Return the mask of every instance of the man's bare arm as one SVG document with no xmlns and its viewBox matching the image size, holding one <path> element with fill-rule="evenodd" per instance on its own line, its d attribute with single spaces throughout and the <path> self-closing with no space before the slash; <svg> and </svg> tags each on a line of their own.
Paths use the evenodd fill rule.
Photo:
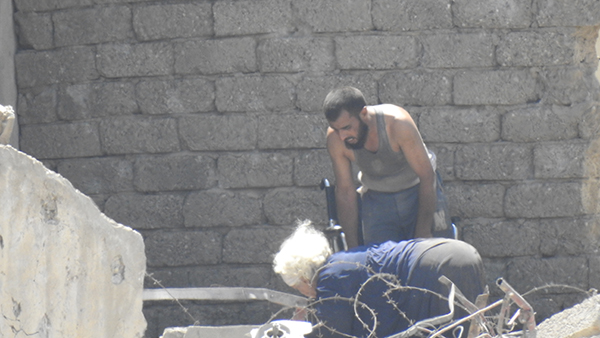
<svg viewBox="0 0 600 338">
<path fill-rule="evenodd" d="M 419 193 L 419 206 L 415 231 L 415 237 L 432 237 L 433 215 L 436 209 L 437 199 L 435 189 L 435 174 L 425 147 L 420 134 L 414 122 L 403 109 L 399 119 L 394 120 L 393 129 L 393 134 L 404 154 L 409 164 L 418 176 L 420 180 Z"/>
<path fill-rule="evenodd" d="M 349 157 L 348 150 L 338 136 L 329 128 L 327 138 L 327 148 L 332 162 L 335 178 L 335 191 L 338 220 L 345 234 L 347 243 L 349 248 L 358 246 L 358 229 L 359 225 L 358 210 L 356 187 L 352 178 L 351 160 Z"/>
</svg>

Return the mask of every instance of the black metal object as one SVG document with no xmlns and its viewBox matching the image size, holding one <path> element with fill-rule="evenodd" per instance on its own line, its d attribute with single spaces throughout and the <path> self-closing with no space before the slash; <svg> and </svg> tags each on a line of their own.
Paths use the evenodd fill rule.
<svg viewBox="0 0 600 338">
<path fill-rule="evenodd" d="M 328 224 L 324 231 L 326 236 L 328 239 L 331 247 L 334 252 L 343 251 L 347 250 L 348 248 L 345 237 L 345 235 L 342 230 L 342 227 L 338 224 L 336 206 L 334 187 L 330 185 L 329 179 L 323 178 L 320 185 L 321 190 L 325 190 L 327 204 Z"/>
</svg>

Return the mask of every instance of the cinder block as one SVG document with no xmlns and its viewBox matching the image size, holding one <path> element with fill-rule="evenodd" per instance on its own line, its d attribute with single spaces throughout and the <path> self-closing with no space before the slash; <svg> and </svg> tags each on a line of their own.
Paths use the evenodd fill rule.
<svg viewBox="0 0 600 338">
<path fill-rule="evenodd" d="M 170 288 L 178 288 L 191 287 L 189 279 L 189 269 L 185 267 L 168 267 L 164 268 L 147 268 L 144 284 L 144 288 L 157 288 L 161 287 Z M 150 304 L 152 302 L 146 302 L 146 304 Z"/>
<path fill-rule="evenodd" d="M 131 44 L 114 43 L 97 46 L 97 63 L 98 71 L 104 76 L 110 78 L 114 78 L 144 76 L 168 75 L 172 73 L 174 58 L 172 47 L 170 43 L 162 42 L 157 42 L 153 43 Z"/>
<path fill-rule="evenodd" d="M 196 151 L 249 150 L 255 149 L 257 146 L 258 123 L 256 117 L 243 114 L 233 114 L 231 115 L 196 115 L 183 117 L 178 120 L 178 127 L 181 140 L 183 144 L 183 148 Z"/>
<path fill-rule="evenodd" d="M 558 183 L 550 182 L 545 183 L 529 183 L 519 184 L 512 186 L 507 189 L 504 203 L 505 212 L 507 217 L 516 218 L 538 218 L 578 216 L 585 214 L 584 208 L 582 204 L 582 187 L 581 183 L 571 182 L 562 182 Z"/>
<path fill-rule="evenodd" d="M 548 258 L 526 257 L 513 258 L 508 265 L 506 280 L 518 292 L 522 294 L 535 288 L 555 284 L 576 287 L 586 290 L 588 289 L 587 276 L 588 266 L 586 257 L 556 257 Z"/>
<path fill-rule="evenodd" d="M 600 86 L 598 81 L 594 74 L 595 68 L 593 69 L 578 67 L 550 67 L 540 72 L 540 80 L 544 90 L 542 99 L 549 104 L 568 106 L 574 106 L 575 104 L 589 100 L 591 93 L 596 93 L 600 92 Z"/>
<path fill-rule="evenodd" d="M 294 84 L 282 76 L 262 76 L 251 75 L 240 77 L 222 77 L 216 80 L 216 105 L 219 112 L 246 112 L 250 111 L 255 112 L 274 111 L 293 108 L 295 99 L 295 91 Z"/>
<path fill-rule="evenodd" d="M 40 123 L 48 123 L 57 121 L 57 106 L 58 102 L 57 97 L 57 85 L 51 85 L 49 86 L 43 86 L 24 89 L 20 89 L 18 92 L 18 108 L 15 113 L 18 115 L 19 123 L 20 125 Z"/>
<path fill-rule="evenodd" d="M 82 9 L 73 9 L 55 12 L 52 17 L 54 25 L 54 42 L 56 46 L 66 46 L 94 44 L 132 39 L 134 35 L 132 24 L 132 14 L 130 8 L 126 6 L 110 6 L 108 7 L 94 7 Z"/>
<path fill-rule="evenodd" d="M 325 143 L 327 123 L 323 115 L 288 114 L 282 114 L 278 115 L 262 115 L 258 116 L 258 149 L 318 148 L 323 147 Z"/>
<path fill-rule="evenodd" d="M 390 31 L 412 31 L 432 29 L 449 29 L 453 27 L 452 19 L 451 2 L 447 0 L 440 1 L 436 0 L 404 1 L 386 0 L 374 0 L 372 12 L 374 26 L 377 30 Z"/>
<path fill-rule="evenodd" d="M 600 239 L 597 226 L 597 220 L 592 217 L 571 217 L 569 218 L 546 219 L 541 221 L 539 236 L 541 238 L 540 247 L 541 254 L 546 257 L 557 256 L 578 255 L 595 254 L 597 250 L 597 244 Z"/>
<path fill-rule="evenodd" d="M 105 204 L 104 211 L 107 215 L 121 223 L 129 226 L 135 229 L 160 229 L 179 228 L 183 227 L 183 208 L 184 196 L 181 194 L 160 194 L 152 195 L 127 193 L 129 194 L 119 194 L 110 196 Z"/>
<path fill-rule="evenodd" d="M 511 0 L 458 0 L 453 2 L 452 6 L 453 18 L 453 23 L 460 27 L 502 28 L 529 28 L 533 21 L 532 12 L 532 3 L 528 1 L 520 1 L 516 2 Z"/>
<path fill-rule="evenodd" d="M 454 104 L 461 105 L 499 105 L 522 104 L 538 100 L 540 96 L 538 87 L 536 74 L 528 70 L 484 70 L 480 71 L 474 70 L 459 72 L 454 78 L 453 88 L 454 96 Z"/>
<path fill-rule="evenodd" d="M 257 70 L 256 49 L 256 42 L 254 38 L 227 38 L 229 39 L 209 40 L 198 39 L 174 43 L 175 74 L 212 74 L 245 72 L 253 72 Z"/>
<path fill-rule="evenodd" d="M 136 35 L 141 41 L 145 41 L 176 38 L 183 38 L 203 36 L 210 36 L 213 32 L 213 19 L 211 5 L 210 3 L 192 3 L 170 4 L 163 3 L 159 5 L 140 6 L 134 8 L 133 15 L 133 25 Z"/>
<path fill-rule="evenodd" d="M 309 219 L 315 224 L 327 224 L 327 208 L 325 192 L 320 190 L 317 186 L 313 188 L 277 188 L 267 193 L 264 199 L 264 211 L 269 224 L 288 225 L 294 224 L 299 220 Z"/>
<path fill-rule="evenodd" d="M 257 265 L 233 266 L 226 265 L 217 267 L 211 266 L 203 266 L 189 269 L 189 279 L 191 286 L 198 287 L 208 287 L 216 285 L 227 287 L 247 287 L 266 288 L 273 289 L 271 280 L 273 274 L 271 266 Z"/>
<path fill-rule="evenodd" d="M 93 0 L 50 0 L 41 2 L 36 0 L 16 0 L 15 3 L 16 8 L 20 11 L 46 11 L 82 6 L 89 6 L 93 5 Z"/>
<path fill-rule="evenodd" d="M 564 29 L 559 31 L 539 31 L 511 32 L 502 37 L 496 49 L 496 56 L 499 64 L 506 67 L 527 66 L 548 66 L 572 64 L 575 60 L 576 45 L 575 44 L 575 29 Z"/>
<path fill-rule="evenodd" d="M 49 124 L 29 125 L 21 126 L 20 131 L 20 146 L 22 151 L 38 159 L 65 158 L 99 156 L 103 154 L 101 149 L 100 138 L 97 123 L 81 122 L 74 122 L 67 124 Z"/>
<path fill-rule="evenodd" d="M 413 68 L 417 66 L 419 50 L 415 38 L 411 36 L 373 36 L 361 35 L 359 36 L 344 36 L 335 38 L 335 55 L 339 69 L 399 69 Z"/>
<path fill-rule="evenodd" d="M 275 253 L 278 252 L 280 245 L 283 241 L 291 232 L 288 228 L 272 226 L 268 227 L 256 227 L 240 229 L 233 229 L 225 236 L 223 244 L 223 262 L 226 263 L 246 264 L 250 263 L 255 264 L 272 264 L 272 260 Z"/>
<path fill-rule="evenodd" d="M 139 157 L 134 164 L 134 185 L 137 190 L 143 192 L 152 192 L 182 190 L 198 190 L 211 188 L 216 185 L 215 164 L 215 160 L 207 156 L 192 154 L 177 153 L 168 155 L 145 157 Z"/>
<path fill-rule="evenodd" d="M 502 117 L 502 139 L 507 141 L 520 142 L 534 142 L 560 140 L 565 140 L 577 138 L 578 132 L 577 126 L 579 115 L 571 113 L 578 108 L 551 106 L 534 106 L 510 111 Z"/>
<path fill-rule="evenodd" d="M 543 0 L 537 1 L 538 11 L 535 19 L 540 27 L 562 27 L 569 26 L 573 27 L 590 26 L 597 26 L 600 22 L 600 3 L 592 0 L 576 0 L 565 2 L 561 1 Z"/>
<path fill-rule="evenodd" d="M 475 185 L 460 184 L 446 184 L 445 189 L 446 195 L 449 202 L 450 215 L 466 218 L 475 217 L 504 217 L 503 202 L 505 192 L 505 188 L 500 184 L 493 184 L 479 183 Z"/>
<path fill-rule="evenodd" d="M 290 0 L 263 0 L 255 1 L 217 2 L 213 4 L 215 35 L 220 36 L 234 36 L 269 33 L 280 33 L 287 34 L 293 30 L 292 17 L 292 8 Z"/>
<path fill-rule="evenodd" d="M 576 142 L 547 143 L 543 143 L 535 146 L 534 151 L 534 166 L 536 178 L 582 178 L 586 177 L 587 171 L 586 163 L 588 158 L 587 153 L 592 145 L 588 142 L 574 141 Z"/>
<path fill-rule="evenodd" d="M 17 73 L 17 84 L 20 89 L 24 88 L 64 82 L 72 83 L 81 82 L 85 82 L 99 78 L 98 72 L 96 69 L 96 56 L 93 47 L 92 46 L 80 47 L 66 48 L 42 52 L 20 52 L 15 55 L 15 67 L 20 70 Z"/>
<path fill-rule="evenodd" d="M 275 187 L 280 186 L 291 186 L 293 183 L 292 179 L 293 167 L 293 158 L 283 153 L 269 152 L 271 153 L 257 153 L 225 154 L 220 156 L 218 160 L 219 184 L 221 188 Z"/>
<path fill-rule="evenodd" d="M 451 107 L 433 107 L 424 109 L 419 113 L 418 123 L 419 129 L 425 142 L 441 142 L 462 143 L 485 142 L 494 142 L 499 140 L 501 130 L 500 117 L 504 110 L 496 108 L 473 108 L 467 109 Z"/>
<path fill-rule="evenodd" d="M 262 202 L 261 196 L 255 193 L 221 190 L 207 190 L 203 191 L 190 193 L 187 197 L 184 204 L 183 211 L 186 227 L 217 227 L 254 225 L 263 223 Z"/>
<path fill-rule="evenodd" d="M 441 175 L 443 182 L 448 181 L 454 180 L 456 178 L 455 173 L 455 157 L 454 155 L 457 147 L 453 144 L 426 144 L 429 150 L 434 152 L 436 156 L 436 166 L 437 172 Z"/>
<path fill-rule="evenodd" d="M 330 38 L 311 37 L 303 38 L 272 38 L 260 41 L 257 52 L 259 61 L 259 71 L 266 73 L 272 72 L 293 73 L 305 71 L 313 73 L 316 72 L 329 72 L 335 70 L 334 43 Z"/>
<path fill-rule="evenodd" d="M 85 194 L 100 194 L 124 192 L 133 190 L 133 164 L 131 160 L 127 159 L 111 157 L 99 157 L 97 158 L 80 158 L 60 161 L 57 165 L 57 172 L 65 177 L 79 190 Z"/>
<path fill-rule="evenodd" d="M 460 68 L 483 67 L 490 67 L 495 66 L 494 54 L 495 50 L 494 40 L 495 36 L 483 32 L 478 33 L 446 34 L 423 35 L 420 39 L 423 46 L 423 54 L 421 64 L 427 68 Z"/>
<path fill-rule="evenodd" d="M 145 243 L 148 267 L 182 266 L 212 264 L 217 264 L 222 262 L 222 250 L 223 240 L 222 235 L 215 231 L 160 231 L 151 233 L 145 237 Z"/>
<path fill-rule="evenodd" d="M 178 136 L 176 128 L 176 121 L 168 118 L 160 118 L 156 119 L 144 117 L 137 116 L 116 118 L 102 121 L 100 125 L 100 131 L 103 149 L 108 154 L 154 153 L 171 152 L 177 151 L 180 149 Z"/>
<path fill-rule="evenodd" d="M 396 104 L 402 106 L 414 105 L 418 106 L 422 105 L 427 106 L 443 105 L 451 103 L 452 97 L 451 90 L 451 78 L 448 73 L 441 71 L 434 72 L 421 70 L 411 70 L 413 71 L 395 72 L 386 74 L 379 82 L 379 94 L 381 102 Z"/>
<path fill-rule="evenodd" d="M 294 183 L 298 186 L 308 186 L 315 187 L 319 186 L 323 178 L 327 178 L 332 184 L 334 180 L 334 176 L 330 157 L 329 156 L 327 150 L 323 149 L 314 149 L 316 150 L 303 151 L 296 156 L 294 160 Z"/>
<path fill-rule="evenodd" d="M 201 112 L 206 112 L 214 110 L 215 92 L 215 86 L 213 82 L 203 78 L 186 78 L 184 79 L 162 80 L 144 80 L 139 82 L 136 86 L 136 99 L 141 111 L 146 114 L 157 115 L 177 114 Z"/>
<path fill-rule="evenodd" d="M 504 292 L 497 287 L 495 287 L 498 278 L 506 278 L 507 274 L 507 259 L 501 258 L 494 259 L 490 259 L 483 257 L 482 258 L 484 265 L 485 271 L 486 283 L 489 287 L 490 295 L 498 299 L 504 296 Z"/>
<path fill-rule="evenodd" d="M 293 0 L 293 6 L 296 16 L 301 19 L 301 24 L 307 25 L 309 29 L 315 32 L 334 32 L 365 31 L 372 30 L 371 13 L 371 3 L 368 1 L 354 0 Z"/>
<path fill-rule="evenodd" d="M 24 12 L 20 11 L 15 13 L 13 18 L 15 23 L 15 27 L 19 33 L 17 36 L 19 47 L 23 49 L 33 49 L 38 50 L 51 49 L 53 46 L 53 38 L 52 34 L 53 30 L 53 25 L 50 13 L 46 13 Z"/>
<path fill-rule="evenodd" d="M 465 180 L 518 180 L 530 178 L 533 174 L 532 147 L 526 144 L 502 143 L 493 143 L 491 144 L 468 144 L 457 148 L 455 156 L 455 165 L 456 177 Z"/>
<path fill-rule="evenodd" d="M 63 120 L 68 120 L 72 121 L 76 120 L 98 118 L 123 115 L 130 115 L 138 111 L 138 105 L 136 101 L 134 87 L 133 83 L 127 82 L 103 82 L 101 83 L 90 83 L 69 85 L 61 86 L 58 95 L 58 116 Z"/>
<path fill-rule="evenodd" d="M 540 240 L 540 225 L 538 220 L 514 220 L 510 221 L 496 221 L 485 224 L 478 223 L 471 226 L 462 228 L 462 232 L 463 240 L 473 245 L 482 256 L 490 258 L 512 257 L 525 256 L 531 256 L 539 254 Z"/>
<path fill-rule="evenodd" d="M 308 76 L 303 78 L 298 85 L 296 90 L 297 94 L 298 105 L 301 110 L 305 112 L 317 112 L 323 115 L 322 106 L 325 98 L 328 93 L 335 88 L 343 86 L 352 86 L 358 88 L 363 94 L 368 104 L 377 104 L 379 101 L 378 97 L 377 82 L 372 73 L 366 73 L 323 76 Z"/>
</svg>

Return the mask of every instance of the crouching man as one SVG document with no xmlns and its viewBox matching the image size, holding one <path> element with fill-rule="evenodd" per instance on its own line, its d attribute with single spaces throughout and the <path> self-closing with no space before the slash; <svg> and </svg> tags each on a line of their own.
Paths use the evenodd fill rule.
<svg viewBox="0 0 600 338">
<path fill-rule="evenodd" d="M 472 303 L 484 290 L 484 271 L 481 259 L 475 248 L 463 241 L 441 238 L 423 238 L 397 242 L 388 242 L 368 247 L 357 247 L 348 251 L 333 253 L 323 233 L 313 228 L 308 220 L 299 225 L 293 234 L 285 240 L 274 259 L 274 270 L 289 285 L 308 297 L 315 299 L 313 324 L 320 323 L 313 330 L 310 337 L 385 337 L 405 330 L 417 321 L 449 313 L 448 302 L 438 295 L 448 296 L 449 288 L 437 280 L 443 275 L 450 279 Z M 455 306 L 456 318 L 466 314 Z"/>
</svg>

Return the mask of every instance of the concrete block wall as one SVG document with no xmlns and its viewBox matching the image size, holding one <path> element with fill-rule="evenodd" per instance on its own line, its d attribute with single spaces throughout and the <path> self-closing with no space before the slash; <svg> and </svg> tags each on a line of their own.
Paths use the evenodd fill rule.
<svg viewBox="0 0 600 338">
<path fill-rule="evenodd" d="M 326 123 L 319 108 L 328 90 L 340 85 L 354 85 L 364 92 L 370 104 L 395 103 L 412 113 L 428 146 L 437 153 L 452 212 L 458 221 L 462 238 L 476 246 L 484 257 L 490 282 L 502 275 L 521 293 L 549 283 L 566 284 L 586 290 L 600 287 L 598 202 L 599 178 L 598 131 L 600 127 L 596 43 L 600 21 L 600 1 L 423 0 L 419 1 L 369 0 L 148 1 L 144 0 L 16 0 L 14 17 L 18 43 L 16 65 L 21 149 L 70 180 L 80 190 L 91 197 L 108 216 L 143 233 L 150 273 L 167 288 L 217 285 L 263 287 L 290 291 L 271 273 L 270 259 L 297 219 L 309 218 L 321 225 L 326 222 L 325 195 L 317 186 L 322 177 L 334 178 L 324 143 Z M 204 325 L 244 324 L 268 320 L 272 308 L 254 305 L 187 303 L 190 313 Z M 148 337 L 158 336 L 164 327 L 193 324 L 175 303 L 147 305 Z M 582 298 L 570 289 L 550 289 L 532 301 L 542 318 Z M 156 287 L 149 278 L 146 287 Z"/>
</svg>

